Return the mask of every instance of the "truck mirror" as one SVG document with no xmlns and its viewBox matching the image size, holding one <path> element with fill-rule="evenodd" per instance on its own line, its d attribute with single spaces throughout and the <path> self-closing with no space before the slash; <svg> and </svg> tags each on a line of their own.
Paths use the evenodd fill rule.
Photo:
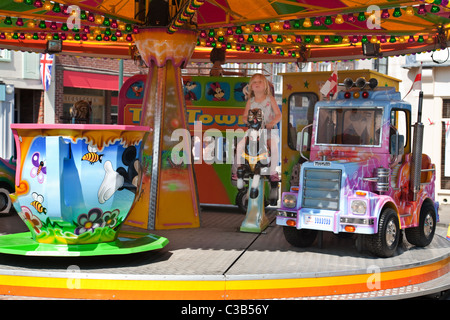
<svg viewBox="0 0 450 320">
<path fill-rule="evenodd" d="M 398 155 L 402 155 L 404 154 L 404 150 L 405 138 L 403 135 L 398 135 Z"/>
<path fill-rule="evenodd" d="M 404 155 L 404 143 L 405 139 L 403 135 L 399 135 L 398 131 L 395 128 L 395 133 L 390 135 L 390 154 L 394 156 L 395 156 L 396 159 L 399 155 Z"/>
<path fill-rule="evenodd" d="M 396 154 L 397 146 L 397 140 L 395 135 L 391 135 L 390 144 L 390 154 Z"/>
<path fill-rule="evenodd" d="M 303 137 L 303 133 L 301 132 L 297 132 L 296 146 L 296 150 L 300 152 L 301 152 L 302 146 Z"/>
<path fill-rule="evenodd" d="M 297 143 L 296 148 L 300 153 L 301 157 L 307 160 L 309 160 L 303 153 L 303 151 L 309 151 L 309 149 L 311 141 L 311 137 L 308 129 L 312 127 L 312 124 L 310 124 L 306 126 L 301 131 L 297 133 Z"/>
</svg>

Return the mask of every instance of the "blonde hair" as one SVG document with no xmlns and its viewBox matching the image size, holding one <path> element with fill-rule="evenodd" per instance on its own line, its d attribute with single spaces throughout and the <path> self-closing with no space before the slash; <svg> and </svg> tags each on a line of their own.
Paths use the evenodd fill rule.
<svg viewBox="0 0 450 320">
<path fill-rule="evenodd" d="M 264 86 L 264 94 L 267 95 L 271 94 L 270 85 L 269 81 L 268 81 L 264 75 L 260 73 L 255 73 L 257 74 L 253 74 L 249 82 L 249 95 L 250 97 L 254 97 L 255 96 L 252 88 L 252 82 L 257 78 L 259 78 L 263 80 Z"/>
</svg>

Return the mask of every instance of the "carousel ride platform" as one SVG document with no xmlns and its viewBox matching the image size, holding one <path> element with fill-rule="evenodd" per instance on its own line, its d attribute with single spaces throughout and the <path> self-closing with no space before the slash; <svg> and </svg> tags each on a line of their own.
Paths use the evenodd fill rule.
<svg viewBox="0 0 450 320">
<path fill-rule="evenodd" d="M 295 248 L 285 241 L 281 227 L 275 224 L 276 210 L 270 209 L 265 212 L 271 222 L 268 228 L 260 234 L 238 232 L 245 215 L 232 208 L 221 209 L 202 207 L 201 228 L 191 229 L 157 230 L 151 232 L 169 239 L 169 244 L 159 250 L 122 255 L 79 257 L 47 257 L 0 254 L 0 297 L 27 297 L 83 299 L 148 299 L 195 300 L 212 299 L 216 300 L 235 299 L 402 299 L 422 296 L 450 289 L 450 241 L 446 240 L 447 226 L 438 224 L 433 242 L 427 248 L 415 248 L 404 239 L 396 254 L 390 258 L 378 258 L 356 248 L 354 239 L 324 233 L 321 241 L 316 240 L 311 248 Z M 17 215 L 0 217 L 0 235 L 23 232 L 27 229 Z"/>
</svg>

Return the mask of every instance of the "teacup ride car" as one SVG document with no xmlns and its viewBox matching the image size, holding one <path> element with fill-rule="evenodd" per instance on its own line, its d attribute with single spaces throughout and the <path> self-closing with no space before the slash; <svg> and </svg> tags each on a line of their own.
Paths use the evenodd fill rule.
<svg viewBox="0 0 450 320">
<path fill-rule="evenodd" d="M 48 256 L 81 256 L 126 254 L 163 248 L 169 241 L 165 238 L 148 233 L 120 231 L 140 190 L 140 174 L 143 170 L 140 160 L 142 141 L 149 130 L 149 127 L 133 126 L 66 124 L 12 124 L 17 153 L 15 184 L 15 194 L 10 195 L 15 209 L 30 231 L 0 236 L 0 252 L 10 254 Z"/>
</svg>

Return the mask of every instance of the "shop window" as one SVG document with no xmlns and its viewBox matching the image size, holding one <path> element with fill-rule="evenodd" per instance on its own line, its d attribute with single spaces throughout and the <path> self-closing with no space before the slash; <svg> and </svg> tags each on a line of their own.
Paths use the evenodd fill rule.
<svg viewBox="0 0 450 320">
<path fill-rule="evenodd" d="M 377 71 L 378 72 L 385 74 L 388 74 L 388 58 L 386 57 L 381 58 L 373 59 L 373 69 Z"/>
<path fill-rule="evenodd" d="M 450 190 L 450 99 L 443 99 L 442 114 L 442 132 L 441 155 L 441 166 L 440 171 L 441 185 L 441 189 Z"/>
<path fill-rule="evenodd" d="M 11 60 L 11 52 L 9 50 L 5 49 L 0 49 L 0 62 L 10 62 Z"/>
<path fill-rule="evenodd" d="M 85 100 L 91 103 L 92 110 L 89 123 L 94 124 L 105 124 L 105 92 L 102 90 L 88 89 L 80 88 L 64 87 L 63 104 L 63 115 L 61 116 L 61 120 L 66 123 L 71 123 L 70 109 L 76 101 Z"/>
</svg>

